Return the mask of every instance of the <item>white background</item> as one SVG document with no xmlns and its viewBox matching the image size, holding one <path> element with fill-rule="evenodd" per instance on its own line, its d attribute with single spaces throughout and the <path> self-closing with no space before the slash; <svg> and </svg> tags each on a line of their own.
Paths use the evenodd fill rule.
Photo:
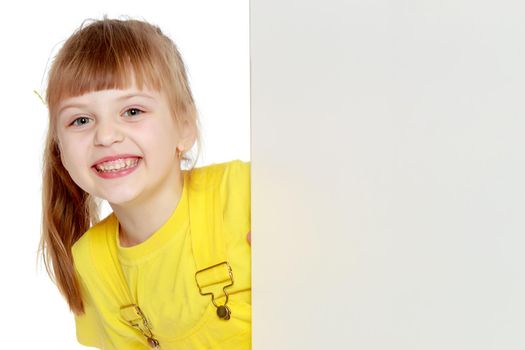
<svg viewBox="0 0 525 350">
<path fill-rule="evenodd" d="M 48 1 L 38 2 L 5 2 L 1 5 L 0 40 L 2 44 L 0 58 L 1 146 L 2 156 L 2 173 L 0 183 L 2 228 L 0 250 L 0 266 L 2 279 L 0 291 L 1 305 L 0 326 L 3 337 L 1 348 L 42 349 L 85 349 L 76 342 L 73 316 L 57 289 L 47 276 L 41 263 L 36 262 L 41 216 L 41 159 L 48 111 L 33 91 L 45 92 L 46 66 L 66 38 L 87 18 L 102 18 L 104 13 L 113 18 L 123 15 L 146 20 L 158 25 L 178 46 L 188 68 L 189 79 L 199 111 L 203 128 L 204 150 L 197 166 L 234 159 L 250 160 L 248 1 L 105 1 L 95 0 L 87 2 Z"/>
<path fill-rule="evenodd" d="M 525 6 L 520 1 L 454 0 L 316 0 L 252 0 L 250 6 L 252 162 L 253 349 L 258 350 L 335 349 L 368 350 L 525 350 L 525 102 Z"/>
</svg>

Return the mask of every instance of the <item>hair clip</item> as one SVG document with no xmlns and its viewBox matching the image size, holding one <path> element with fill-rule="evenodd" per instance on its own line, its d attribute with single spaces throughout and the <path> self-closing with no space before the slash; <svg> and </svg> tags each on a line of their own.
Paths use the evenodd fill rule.
<svg viewBox="0 0 525 350">
<path fill-rule="evenodd" d="M 44 105 L 46 105 L 46 103 L 40 94 L 35 90 L 32 91 L 39 97 L 39 98 Z"/>
</svg>

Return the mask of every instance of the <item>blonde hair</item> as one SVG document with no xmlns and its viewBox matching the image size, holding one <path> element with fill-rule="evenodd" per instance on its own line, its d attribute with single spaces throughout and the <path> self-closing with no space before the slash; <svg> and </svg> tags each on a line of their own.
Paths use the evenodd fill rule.
<svg viewBox="0 0 525 350">
<path fill-rule="evenodd" d="M 45 98 L 49 113 L 49 123 L 43 156 L 42 213 L 42 233 L 39 248 L 47 272 L 66 300 L 71 310 L 77 315 L 85 313 L 80 284 L 75 272 L 71 249 L 74 243 L 93 225 L 99 221 L 99 206 L 95 199 L 74 183 L 61 161 L 55 122 L 58 105 L 65 98 L 77 96 L 89 92 L 107 89 L 124 89 L 130 86 L 134 77 L 138 90 L 146 86 L 152 89 L 166 92 L 172 114 L 178 124 L 187 119 L 194 127 L 197 133 L 196 139 L 198 152 L 188 171 L 193 169 L 201 149 L 201 138 L 196 108 L 186 75 L 186 70 L 180 54 L 175 44 L 156 26 L 143 21 L 128 19 L 108 19 L 105 15 L 102 20 L 93 20 L 85 26 L 86 21 L 69 37 L 55 57 L 48 74 L 48 84 Z M 191 159 L 183 155 L 182 160 L 191 164 Z"/>
</svg>

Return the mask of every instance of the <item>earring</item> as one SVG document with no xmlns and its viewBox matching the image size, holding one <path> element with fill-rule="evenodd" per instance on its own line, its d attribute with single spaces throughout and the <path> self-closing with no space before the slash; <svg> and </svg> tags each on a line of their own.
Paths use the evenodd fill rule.
<svg viewBox="0 0 525 350">
<path fill-rule="evenodd" d="M 181 159 L 183 151 L 178 148 L 177 149 L 177 155 L 179 159 Z"/>
</svg>

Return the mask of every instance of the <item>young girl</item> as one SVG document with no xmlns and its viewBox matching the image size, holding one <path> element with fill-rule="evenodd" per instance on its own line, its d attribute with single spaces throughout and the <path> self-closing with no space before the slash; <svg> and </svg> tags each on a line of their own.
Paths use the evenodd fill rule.
<svg viewBox="0 0 525 350">
<path fill-rule="evenodd" d="M 190 163 L 191 159 L 185 155 L 195 143 L 200 146 L 197 114 L 181 57 L 174 43 L 157 27 L 142 21 L 105 19 L 82 26 L 66 41 L 54 60 L 49 72 L 46 100 L 49 111 L 49 125 L 44 154 L 43 189 L 43 231 L 41 249 L 47 271 L 54 280 L 75 315 L 77 340 L 82 344 L 102 349 L 251 349 L 251 302 L 250 245 L 247 236 L 250 230 L 250 163 L 237 160 L 198 168 L 182 169 L 181 160 Z M 113 212 L 102 220 L 98 220 L 99 199 L 107 200 Z"/>
</svg>

